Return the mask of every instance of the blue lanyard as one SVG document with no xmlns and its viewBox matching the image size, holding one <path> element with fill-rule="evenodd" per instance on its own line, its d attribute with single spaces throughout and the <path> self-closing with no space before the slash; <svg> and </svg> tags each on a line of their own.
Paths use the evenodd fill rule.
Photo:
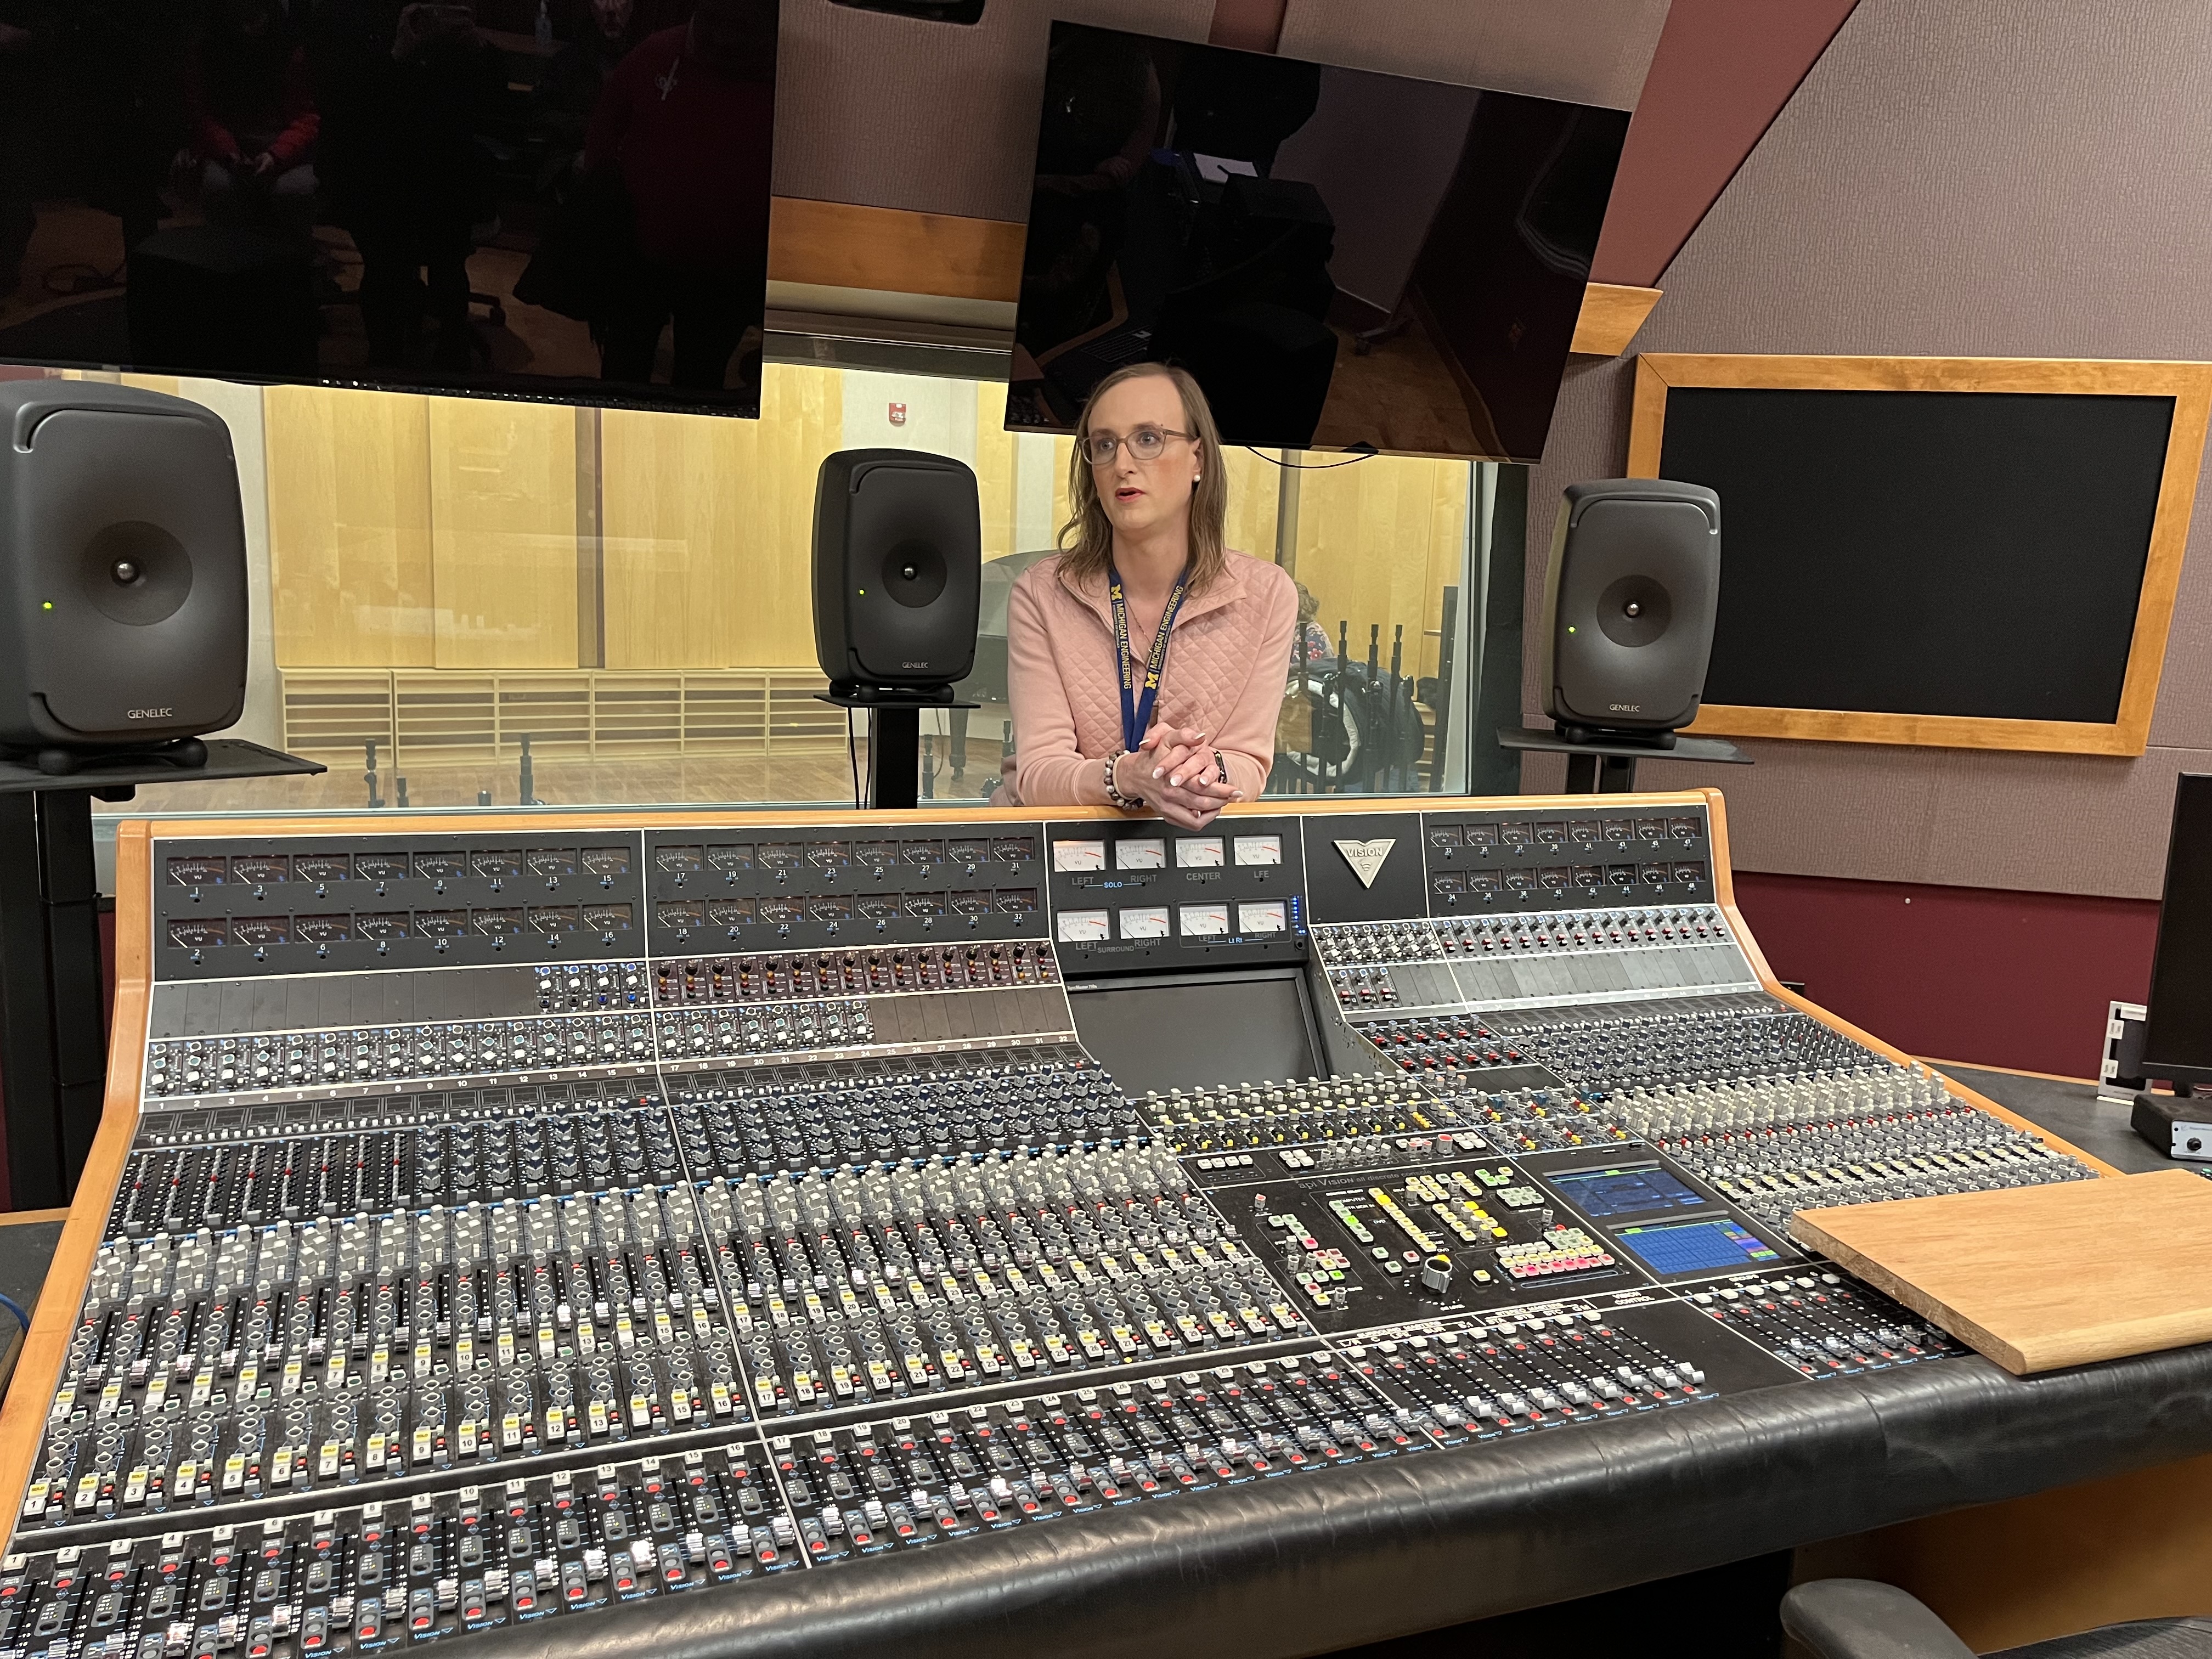
<svg viewBox="0 0 2212 1659">
<path fill-rule="evenodd" d="M 1126 598 L 1119 574 L 1109 563 L 1109 596 L 1114 621 L 1125 750 L 1134 751 L 1151 725 L 1169 645 L 1172 625 L 1185 596 L 1188 571 L 1178 576 L 1166 603 L 1143 673 L 1141 689 L 1130 641 Z"/>
</svg>

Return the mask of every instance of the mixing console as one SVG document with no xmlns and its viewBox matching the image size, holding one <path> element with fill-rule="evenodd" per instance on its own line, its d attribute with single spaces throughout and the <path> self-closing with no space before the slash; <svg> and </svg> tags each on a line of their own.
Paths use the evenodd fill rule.
<svg viewBox="0 0 2212 1659">
<path fill-rule="evenodd" d="M 1199 836 L 1123 818 L 787 824 L 760 817 L 677 828 L 454 826 L 395 835 L 122 834 L 120 925 L 148 940 L 151 983 L 122 992 L 117 1072 L 129 1145 L 87 1176 L 85 1276 L 41 1304 L 51 1352 L 17 1373 L 15 1551 L 0 1567 L 0 1659 L 293 1659 L 427 1640 L 1115 1508 L 1948 1357 L 1949 1341 L 1789 1242 L 1793 1208 L 2090 1176 L 2081 1161 L 1778 997 L 1745 952 L 1702 795 L 1582 806 L 1460 802 L 1421 813 L 1241 815 Z M 1113 1073 L 1178 1053 L 1175 1035 L 1091 1013 L 1157 985 L 1214 1044 L 1174 1087 L 1125 1090 Z M 1236 987 L 1307 1036 L 1286 1062 L 1206 1009 Z"/>
</svg>

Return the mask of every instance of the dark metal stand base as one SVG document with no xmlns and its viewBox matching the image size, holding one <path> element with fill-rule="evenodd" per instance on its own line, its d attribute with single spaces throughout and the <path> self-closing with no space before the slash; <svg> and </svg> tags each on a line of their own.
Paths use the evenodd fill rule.
<svg viewBox="0 0 2212 1659">
<path fill-rule="evenodd" d="M 878 688 L 834 686 L 829 693 L 817 694 L 817 699 L 848 710 L 865 709 L 871 711 L 867 804 L 873 809 L 911 811 L 919 806 L 920 712 L 926 708 L 955 710 L 954 737 L 961 759 L 964 762 L 967 711 L 981 706 L 973 702 L 955 701 L 950 686 L 937 692 L 903 693 Z"/>
<path fill-rule="evenodd" d="M 129 800 L 138 785 L 319 773 L 323 765 L 230 739 L 208 744 L 204 765 L 182 766 L 174 753 L 78 757 L 79 769 L 64 778 L 42 771 L 35 761 L 0 761 L 0 1088 L 4 1093 L 10 1196 L 18 1210 L 66 1205 L 100 1122 L 105 1088 L 106 1030 L 91 807 L 93 799 Z"/>
<path fill-rule="evenodd" d="M 1635 790 L 1638 761 L 1650 759 L 1751 765 L 1753 758 L 1725 740 L 1677 735 L 1672 748 L 1630 742 L 1571 741 L 1550 730 L 1505 728 L 1497 732 L 1498 743 L 1509 750 L 1558 753 L 1568 756 L 1566 793 L 1628 793 Z"/>
</svg>

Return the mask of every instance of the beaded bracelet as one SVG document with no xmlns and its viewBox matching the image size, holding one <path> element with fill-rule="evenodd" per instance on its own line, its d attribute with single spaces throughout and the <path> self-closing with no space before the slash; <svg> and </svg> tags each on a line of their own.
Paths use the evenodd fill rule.
<svg viewBox="0 0 2212 1659">
<path fill-rule="evenodd" d="M 1141 799 L 1130 797 L 1120 790 L 1116 777 L 1118 761 L 1127 750 L 1115 750 L 1105 759 L 1103 777 L 1104 787 L 1110 804 L 1125 812 L 1140 810 L 1144 804 Z"/>
</svg>

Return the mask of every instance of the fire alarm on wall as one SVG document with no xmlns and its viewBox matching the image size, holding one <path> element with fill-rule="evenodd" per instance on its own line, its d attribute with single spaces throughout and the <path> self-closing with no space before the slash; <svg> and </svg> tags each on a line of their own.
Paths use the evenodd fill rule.
<svg viewBox="0 0 2212 1659">
<path fill-rule="evenodd" d="M 902 402 L 892 402 L 888 404 L 888 422 L 894 427 L 902 427 L 907 423 L 908 405 Z"/>
</svg>

